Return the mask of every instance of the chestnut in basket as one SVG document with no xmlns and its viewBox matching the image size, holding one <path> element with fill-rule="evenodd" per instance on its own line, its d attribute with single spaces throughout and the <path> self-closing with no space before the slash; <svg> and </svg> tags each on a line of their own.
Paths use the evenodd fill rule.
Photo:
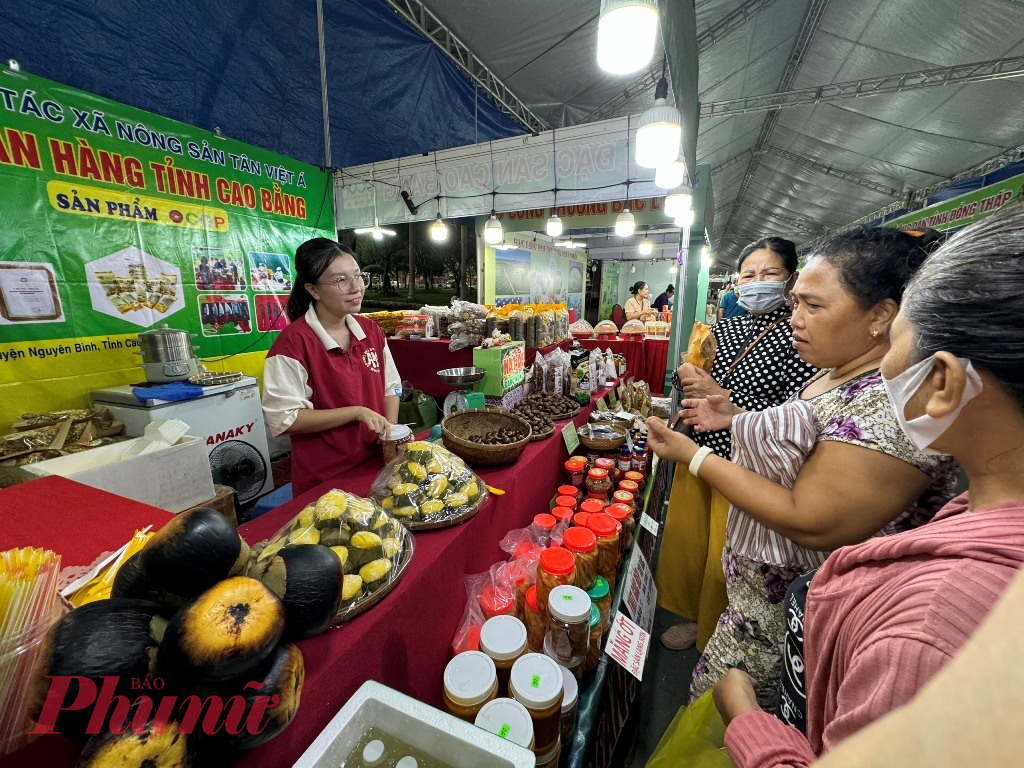
<svg viewBox="0 0 1024 768">
<path fill-rule="evenodd" d="M 512 429 L 504 428 L 497 430 L 493 430 L 481 435 L 473 435 L 469 437 L 470 441 L 486 445 L 506 445 L 515 443 L 525 438 L 525 435 L 518 431 Z"/>
</svg>

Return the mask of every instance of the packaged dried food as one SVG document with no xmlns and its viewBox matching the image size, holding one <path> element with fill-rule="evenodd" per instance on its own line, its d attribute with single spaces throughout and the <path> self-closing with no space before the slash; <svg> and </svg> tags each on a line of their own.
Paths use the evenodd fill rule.
<svg viewBox="0 0 1024 768">
<path fill-rule="evenodd" d="M 458 299 L 452 299 L 451 304 L 451 313 L 454 320 L 465 322 L 473 321 L 477 319 L 484 320 L 488 314 L 488 309 L 482 305 Z"/>
<path fill-rule="evenodd" d="M 549 624 L 544 644 L 545 653 L 558 662 L 570 668 L 578 664 L 585 659 L 589 648 L 589 620 L 592 603 L 585 591 L 575 586 L 559 586 L 552 590 L 549 596 L 548 609 Z"/>
<path fill-rule="evenodd" d="M 526 341 L 526 334 L 525 317 L 523 311 L 518 309 L 511 312 L 508 319 L 508 332 L 513 341 Z"/>
<path fill-rule="evenodd" d="M 555 546 L 545 549 L 540 558 L 537 576 L 537 598 L 539 607 L 543 611 L 547 611 L 550 592 L 556 587 L 573 585 L 575 581 L 575 560 L 573 554 L 565 548 Z"/>
<path fill-rule="evenodd" d="M 644 323 L 638 320 L 628 320 L 623 326 L 620 331 L 620 335 L 625 336 L 642 336 L 646 334 L 646 329 Z"/>
<path fill-rule="evenodd" d="M 584 319 L 581 318 L 569 326 L 569 333 L 575 338 L 589 339 L 593 337 L 595 332 L 593 326 Z"/>
<path fill-rule="evenodd" d="M 601 320 L 594 328 L 595 335 L 600 336 L 616 336 L 618 333 L 618 328 L 612 320 Z"/>
<path fill-rule="evenodd" d="M 486 500 L 487 492 L 483 482 L 462 460 L 437 443 L 415 441 L 407 444 L 405 450 L 381 470 L 371 488 L 370 496 L 384 509 L 412 529 L 425 526 L 436 527 L 460 522 L 475 513 Z"/>
<path fill-rule="evenodd" d="M 563 547 L 572 552 L 575 559 L 575 585 L 584 590 L 590 590 L 596 581 L 597 575 L 598 556 L 596 535 L 591 530 L 574 526 L 563 533 Z"/>
<path fill-rule="evenodd" d="M 328 548 L 340 559 L 344 578 L 341 603 L 333 623 L 337 624 L 362 612 L 365 603 L 378 600 L 382 589 L 390 590 L 400 579 L 413 553 L 413 538 L 399 521 L 386 512 L 374 501 L 336 489 L 327 492 L 315 502 L 307 506 L 267 542 L 254 548 L 254 556 L 249 565 L 248 575 L 261 580 L 270 579 L 267 585 L 274 589 L 272 577 L 284 568 L 280 553 L 287 548 L 315 545 Z"/>
<path fill-rule="evenodd" d="M 695 322 L 689 338 L 686 352 L 681 355 L 682 363 L 689 363 L 708 372 L 711 372 L 717 350 L 717 340 L 710 326 L 699 322 Z"/>
</svg>

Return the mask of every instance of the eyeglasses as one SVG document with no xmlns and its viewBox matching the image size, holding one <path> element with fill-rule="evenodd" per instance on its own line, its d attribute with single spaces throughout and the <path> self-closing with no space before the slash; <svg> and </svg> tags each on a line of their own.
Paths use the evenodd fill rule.
<svg viewBox="0 0 1024 768">
<path fill-rule="evenodd" d="M 315 284 L 320 285 L 332 286 L 336 288 L 341 292 L 346 294 L 365 289 L 369 285 L 370 279 L 369 273 L 362 272 L 351 276 L 347 275 L 341 275 L 328 281 L 321 281 Z"/>
</svg>

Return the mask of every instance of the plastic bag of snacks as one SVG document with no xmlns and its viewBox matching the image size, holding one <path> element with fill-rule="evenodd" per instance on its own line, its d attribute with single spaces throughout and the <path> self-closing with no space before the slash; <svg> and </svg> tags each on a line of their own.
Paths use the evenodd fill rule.
<svg viewBox="0 0 1024 768">
<path fill-rule="evenodd" d="M 389 591 L 399 580 L 413 553 L 413 538 L 402 524 L 373 501 L 336 489 L 330 491 L 305 508 L 268 541 L 253 547 L 248 575 L 261 580 L 276 591 L 275 582 L 282 583 L 287 607 L 292 583 L 310 591 L 309 595 L 296 597 L 296 603 L 317 601 L 321 596 L 312 592 L 322 586 L 327 591 L 332 562 L 321 553 L 325 549 L 340 559 L 342 575 L 341 598 L 333 623 L 339 623 L 360 613 L 369 602 L 379 599 L 382 590 Z M 294 572 L 303 576 L 289 582 L 286 576 Z M 325 584 L 318 584 L 318 571 L 322 572 Z"/>
<path fill-rule="evenodd" d="M 711 326 L 695 321 L 689 340 L 686 352 L 681 355 L 682 362 L 691 364 L 710 373 L 717 350 L 717 340 L 712 331 Z"/>
<path fill-rule="evenodd" d="M 476 513 L 487 499 L 486 485 L 463 461 L 439 444 L 417 441 L 408 444 L 405 451 L 401 453 L 379 473 L 372 486 L 370 496 L 386 511 L 411 529 L 442 527 L 460 522 Z"/>
<path fill-rule="evenodd" d="M 487 316 L 488 312 L 487 308 L 482 305 L 457 299 L 452 299 L 451 304 L 451 313 L 453 321 L 468 322 L 477 319 L 484 320 Z"/>
</svg>

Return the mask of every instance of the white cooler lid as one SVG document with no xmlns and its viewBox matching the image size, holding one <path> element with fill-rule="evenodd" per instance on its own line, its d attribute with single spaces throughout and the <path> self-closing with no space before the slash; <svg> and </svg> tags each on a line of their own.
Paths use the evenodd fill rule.
<svg viewBox="0 0 1024 768">
<path fill-rule="evenodd" d="M 145 406 L 141 405 L 133 393 L 133 385 L 120 386 L 93 390 L 90 395 L 94 404 L 108 404 L 140 408 L 147 407 L 155 407 L 176 404 L 181 401 L 168 401 L 157 399 L 148 400 Z M 238 381 L 216 386 L 204 387 L 202 397 L 206 397 L 243 388 L 257 385 L 257 378 L 246 376 Z"/>
</svg>

